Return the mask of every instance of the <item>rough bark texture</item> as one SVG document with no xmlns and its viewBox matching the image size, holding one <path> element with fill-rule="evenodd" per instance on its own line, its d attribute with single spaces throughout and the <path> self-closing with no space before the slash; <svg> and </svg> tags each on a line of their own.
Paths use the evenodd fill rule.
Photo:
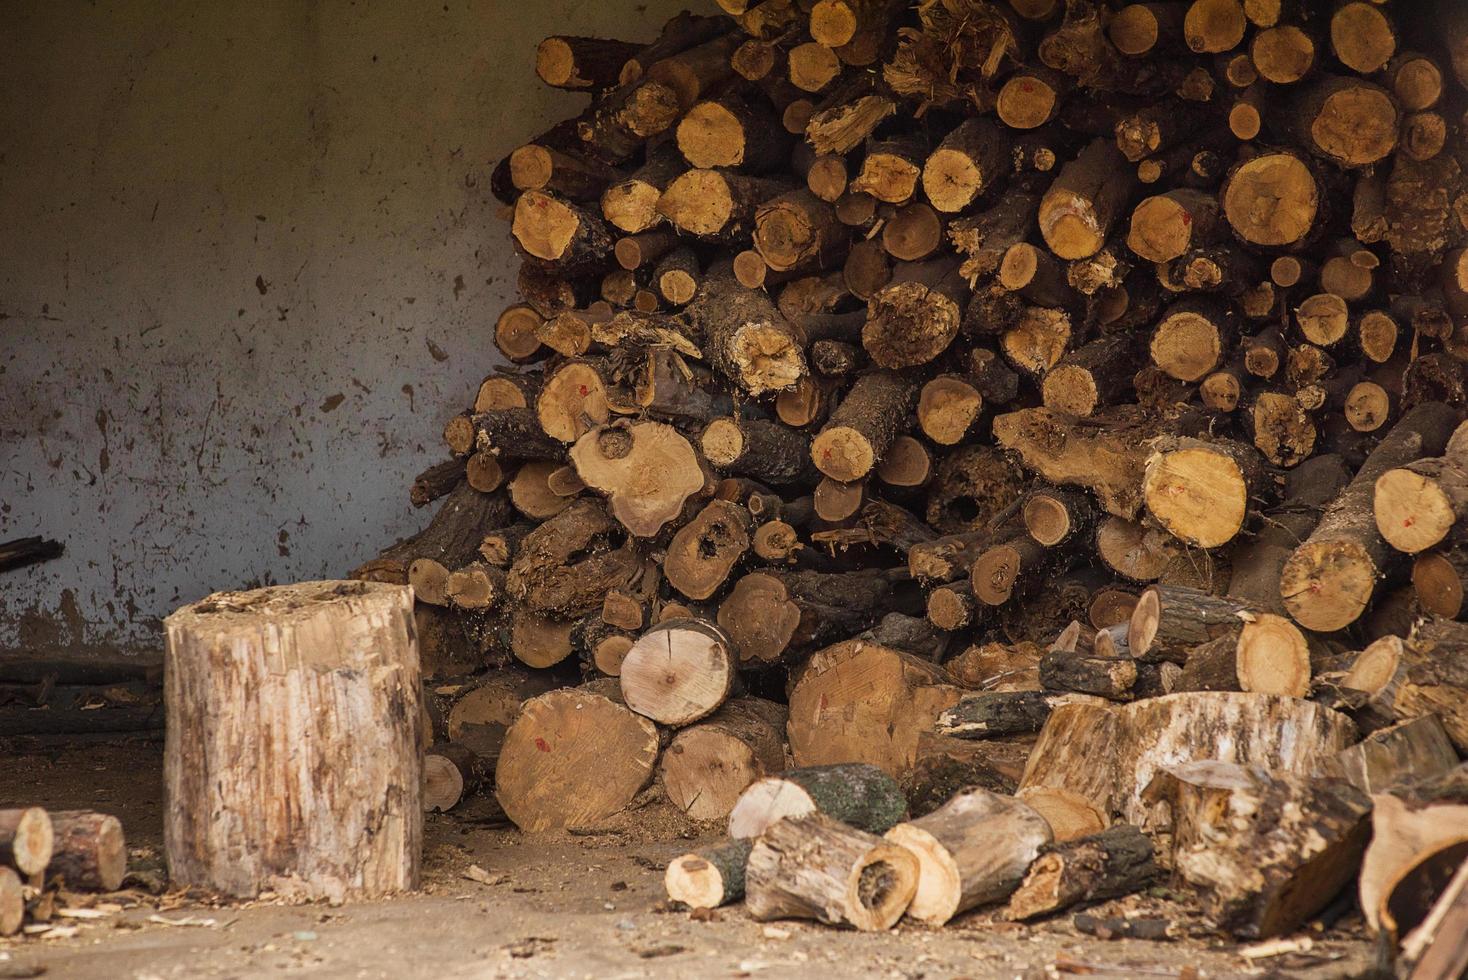
<svg viewBox="0 0 1468 980">
<path fill-rule="evenodd" d="M 219 593 L 171 615 L 166 622 L 165 690 L 170 721 L 165 749 L 167 803 L 165 833 L 171 877 L 176 881 L 247 898 L 266 890 L 312 898 L 368 898 L 415 889 L 419 882 L 422 836 L 419 747 L 421 718 L 418 650 L 411 623 L 411 594 L 401 587 L 351 582 L 317 582 L 238 593 Z M 262 750 L 262 736 L 274 750 Z"/>
</svg>

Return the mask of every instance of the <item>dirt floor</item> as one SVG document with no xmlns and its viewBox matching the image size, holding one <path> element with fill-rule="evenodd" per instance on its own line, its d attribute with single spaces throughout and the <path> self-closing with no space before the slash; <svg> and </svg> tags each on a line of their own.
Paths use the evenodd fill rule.
<svg viewBox="0 0 1468 980">
<path fill-rule="evenodd" d="M 1126 977 L 1368 976 L 1372 956 L 1353 913 L 1297 936 L 1306 951 L 1249 958 L 1246 947 L 1187 937 L 1176 942 L 1103 941 L 1075 932 L 1069 914 L 1031 928 L 997 921 L 988 912 L 966 916 L 937 931 L 904 924 L 889 935 L 859 934 L 802 922 L 756 923 L 737 906 L 704 916 L 668 907 L 660 882 L 666 862 L 716 830 L 688 826 L 651 792 L 644 806 L 602 833 L 530 838 L 504 825 L 484 799 L 427 820 L 424 890 L 398 900 L 346 905 L 221 904 L 165 890 L 161 833 L 161 742 L 143 740 L 58 746 L 18 739 L 0 747 L 7 761 L 0 787 L 0 807 L 24 804 L 107 810 L 123 818 L 132 858 L 126 892 L 107 896 L 62 896 L 61 906 L 92 907 L 95 918 L 55 917 L 50 933 L 0 941 L 0 979 L 39 976 L 84 980 L 143 980 L 301 976 L 329 978 L 532 978 L 753 977 L 1034 978 L 1074 974 Z M 1162 892 L 1113 904 L 1123 910 L 1145 907 L 1149 914 L 1180 914 Z"/>
</svg>

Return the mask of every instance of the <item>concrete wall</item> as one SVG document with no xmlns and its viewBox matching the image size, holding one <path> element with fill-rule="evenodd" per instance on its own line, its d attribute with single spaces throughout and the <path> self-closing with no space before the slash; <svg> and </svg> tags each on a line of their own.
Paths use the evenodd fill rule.
<svg viewBox="0 0 1468 980">
<path fill-rule="evenodd" d="M 0 511 L 0 540 L 37 533 L 65 540 L 65 557 L 0 577 L 0 651 L 21 647 L 134 648 L 156 645 L 160 618 L 178 605 L 220 588 L 336 575 L 428 519 L 406 505 L 406 485 L 418 470 L 442 457 L 440 427 L 493 364 L 492 323 L 513 290 L 515 259 L 486 192 L 491 162 L 585 101 L 541 86 L 532 73 L 533 47 L 549 32 L 647 38 L 681 7 L 712 8 L 700 0 L 357 0 L 16 0 L 5 7 L 5 55 L 0 60 Z"/>
</svg>

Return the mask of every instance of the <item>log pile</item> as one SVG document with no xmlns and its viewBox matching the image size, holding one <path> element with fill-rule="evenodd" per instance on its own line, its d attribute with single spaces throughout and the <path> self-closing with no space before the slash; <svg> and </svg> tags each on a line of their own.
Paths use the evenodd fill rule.
<svg viewBox="0 0 1468 980">
<path fill-rule="evenodd" d="M 1458 430 L 1468 398 L 1468 143 L 1461 111 L 1468 66 L 1468 20 L 1407 3 L 1029 0 L 718 0 L 727 17 L 678 16 L 646 47 L 579 37 L 547 38 L 535 61 L 543 82 L 590 95 L 582 114 L 551 127 L 495 166 L 490 180 L 521 258 L 520 302 L 499 313 L 493 337 L 505 360 L 445 427 L 449 458 L 414 481 L 413 503 L 442 502 L 427 529 L 358 569 L 358 577 L 412 584 L 425 667 L 442 680 L 494 667 L 498 801 L 527 830 L 605 819 L 655 777 L 697 819 L 720 819 L 790 760 L 798 768 L 866 762 L 898 779 L 914 811 L 895 843 L 919 855 L 915 873 L 867 828 L 805 815 L 680 866 L 680 880 L 722 900 L 758 888 L 754 911 L 881 926 L 916 872 L 910 909 L 929 922 L 1016 885 L 1024 917 L 1135 886 L 1158 838 L 1157 863 L 1206 891 L 1219 927 L 1259 937 L 1295 927 L 1311 910 L 1270 897 L 1293 880 L 1289 833 L 1331 844 L 1322 892 L 1351 879 L 1372 794 L 1468 752 L 1468 552 L 1468 431 Z M 1307 816 L 1236 839 L 1283 856 L 1249 895 L 1208 848 L 1216 833 L 1180 822 L 1203 797 L 1219 812 L 1306 806 Z M 964 878 L 973 813 L 1022 826 L 1039 813 L 1052 849 Z M 847 882 L 814 865 L 801 895 L 787 888 L 805 847 L 847 867 L 872 867 L 866 905 L 835 902 Z M 502 678 L 530 671 L 584 686 L 534 695 Z M 1186 768 L 1199 760 L 1242 767 L 1224 774 Z M 957 803 L 968 786 L 1005 798 Z M 947 860 L 943 889 L 921 877 Z"/>
<path fill-rule="evenodd" d="M 121 822 L 114 816 L 90 811 L 49 811 L 40 807 L 0 809 L 0 937 L 13 935 L 34 923 L 38 932 L 50 927 L 38 923 L 49 917 L 58 891 L 117 891 L 126 875 L 127 855 Z"/>
</svg>

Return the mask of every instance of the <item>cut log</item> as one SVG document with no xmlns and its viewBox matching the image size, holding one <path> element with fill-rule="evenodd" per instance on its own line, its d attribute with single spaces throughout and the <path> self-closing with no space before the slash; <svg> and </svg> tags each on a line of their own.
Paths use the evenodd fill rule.
<svg viewBox="0 0 1468 980">
<path fill-rule="evenodd" d="M 54 827 L 51 817 L 40 807 L 0 809 L 0 865 L 8 866 L 28 877 L 43 872 L 54 854 Z"/>
<path fill-rule="evenodd" d="M 1290 246 L 1304 239 L 1314 226 L 1321 202 L 1321 192 L 1313 171 L 1298 157 L 1286 151 L 1259 154 L 1235 167 L 1225 182 L 1221 199 L 1225 216 L 1237 235 L 1245 241 L 1262 246 Z"/>
<path fill-rule="evenodd" d="M 879 368 L 900 369 L 929 363 L 945 351 L 957 336 L 962 318 L 962 301 L 966 291 L 955 259 L 946 257 L 926 263 L 904 264 L 895 269 L 892 280 L 872 294 L 868 302 L 868 316 L 861 332 L 862 345 Z"/>
<path fill-rule="evenodd" d="M 1057 912 L 1082 902 L 1094 902 L 1136 892 L 1150 884 L 1156 872 L 1151 841 L 1133 825 L 1118 825 L 1094 835 L 1057 843 L 1045 848 L 1028 871 L 1018 889 L 1010 898 L 1004 913 L 1013 920 L 1026 921 Z"/>
<path fill-rule="evenodd" d="M 550 690 L 554 683 L 548 678 L 531 672 L 506 668 L 491 674 L 481 683 L 458 698 L 448 713 L 446 734 L 452 742 L 462 746 L 483 761 L 492 770 L 502 747 L 506 731 L 517 715 L 525 700 Z"/>
<path fill-rule="evenodd" d="M 753 395 L 789 389 L 807 373 L 804 355 L 793 327 L 788 323 L 765 293 L 744 288 L 731 276 L 710 273 L 700 284 L 698 292 L 687 311 L 688 319 L 702 334 L 707 355 L 715 369 Z"/>
<path fill-rule="evenodd" d="M 1462 785 L 1463 765 L 1443 776 L 1372 797 L 1372 838 L 1363 860 L 1358 888 L 1359 899 L 1369 930 L 1397 938 L 1398 926 L 1397 915 L 1416 905 L 1419 912 L 1425 902 L 1400 902 L 1393 908 L 1394 893 L 1412 880 L 1414 870 L 1445 866 L 1449 876 L 1468 854 L 1468 806 L 1453 788 Z M 1446 880 L 1441 878 L 1436 883 L 1440 889 Z"/>
<path fill-rule="evenodd" d="M 1370 601 L 1378 576 L 1384 572 L 1391 552 L 1370 511 L 1376 481 L 1389 470 L 1421 457 L 1440 454 L 1458 420 L 1457 414 L 1442 403 L 1427 402 L 1408 412 L 1378 444 L 1351 482 L 1325 512 L 1311 537 L 1298 547 L 1283 568 L 1280 583 L 1281 596 L 1292 618 L 1310 630 L 1325 631 L 1340 629 L 1357 620 Z"/>
<path fill-rule="evenodd" d="M 664 884 L 669 899 L 696 909 L 709 909 L 742 899 L 745 892 L 745 869 L 753 843 L 748 840 L 731 840 L 678 857 L 670 863 L 665 874 Z"/>
<path fill-rule="evenodd" d="M 784 732 L 787 713 L 783 706 L 756 698 L 731 699 L 710 717 L 677 733 L 663 752 L 658 775 L 670 801 L 694 820 L 721 820 L 727 817 L 746 788 L 757 780 L 782 771 L 785 767 Z"/>
<path fill-rule="evenodd" d="M 939 715 L 935 729 L 940 734 L 969 739 L 979 739 L 1039 733 L 1052 711 L 1059 706 L 1079 702 L 1073 695 L 1036 691 L 1012 691 L 971 694 L 966 694 L 956 704 Z"/>
<path fill-rule="evenodd" d="M 756 419 L 731 418 L 714 419 L 704 430 L 700 438 L 700 446 L 710 463 L 722 470 L 754 479 L 773 486 L 809 483 L 812 475 L 809 437 L 799 431 L 778 423 Z"/>
<path fill-rule="evenodd" d="M 633 536 L 651 537 L 681 512 L 686 499 L 704 487 L 705 477 L 698 458 L 688 440 L 671 426 L 649 420 L 595 428 L 579 438 L 569 453 L 577 473 L 587 487 L 608 495 L 610 512 Z"/>
<path fill-rule="evenodd" d="M 789 741 L 795 764 L 803 766 L 853 761 L 866 762 L 897 775 L 913 763 L 919 733 L 932 730 L 939 713 L 957 702 L 960 690 L 948 685 L 941 669 L 909 654 L 853 639 L 817 652 L 803 667 L 790 692 Z"/>
<path fill-rule="evenodd" d="M 19 876 L 9 867 L 0 866 L 0 936 L 9 936 L 18 932 L 24 920 L 25 912 L 24 887 Z"/>
<path fill-rule="evenodd" d="M 1178 539 L 1198 547 L 1213 548 L 1229 542 L 1242 530 L 1253 503 L 1270 495 L 1273 488 L 1256 449 L 1231 440 L 1165 439 L 1153 444 L 1143 480 L 1143 494 L 1149 514 Z"/>
<path fill-rule="evenodd" d="M 1204 915 L 1218 926 L 1243 939 L 1266 939 L 1293 931 L 1321 909 L 1355 876 L 1369 833 L 1370 800 L 1361 791 L 1340 779 L 1311 779 L 1270 772 L 1260 767 L 1205 760 L 1164 767 L 1154 792 L 1169 801 L 1174 821 L 1174 866 L 1184 879 L 1201 891 Z"/>
<path fill-rule="evenodd" d="M 892 777 L 873 766 L 861 763 L 838 764 L 790 769 L 777 776 L 768 776 L 753 783 L 742 793 L 729 815 L 729 836 L 737 840 L 758 837 L 783 820 L 819 814 L 871 833 L 883 833 L 906 816 L 906 801 Z"/>
<path fill-rule="evenodd" d="M 1404 784 L 1431 778 L 1450 771 L 1458 765 L 1458 758 L 1440 720 L 1434 715 L 1424 715 L 1371 733 L 1360 742 L 1342 751 L 1338 757 L 1345 777 L 1364 792 L 1373 795 L 1390 791 Z"/>
<path fill-rule="evenodd" d="M 868 475 L 906 425 L 907 417 L 917 393 L 916 386 L 906 378 L 890 371 L 876 371 L 860 376 L 812 443 L 811 454 L 815 466 L 825 475 L 840 482 L 852 482 Z"/>
<path fill-rule="evenodd" d="M 729 501 L 712 500 L 673 536 L 663 563 L 664 574 L 671 585 L 690 600 L 707 600 L 722 586 L 734 565 L 750 547 L 750 514 L 744 507 Z"/>
<path fill-rule="evenodd" d="M 619 676 L 622 694 L 629 708 L 660 723 L 675 726 L 685 725 L 712 714 L 729 696 L 735 679 L 734 653 L 730 642 L 714 624 L 694 619 L 672 619 L 660 623 L 643 634 L 628 652 L 621 665 Z"/>
<path fill-rule="evenodd" d="M 906 914 L 931 926 L 943 926 L 956 914 L 979 905 L 997 902 L 1007 897 L 1018 885 L 1042 846 L 1051 842 L 1050 827 L 1037 813 L 1024 803 L 979 788 L 957 795 L 944 806 L 921 818 L 898 824 L 886 833 L 885 839 L 911 851 L 918 859 L 919 875 L 916 893 Z"/>
<path fill-rule="evenodd" d="M 810 918 L 831 924 L 847 924 L 865 932 L 890 929 L 906 910 L 916 891 L 919 876 L 918 859 L 906 849 L 818 814 L 808 817 L 778 821 L 755 842 L 746 865 L 746 906 L 754 919 Z"/>
<path fill-rule="evenodd" d="M 1383 473 L 1377 480 L 1374 490 L 1373 507 L 1378 530 L 1393 548 L 1413 555 L 1438 545 L 1453 534 L 1461 514 L 1468 514 L 1468 422 L 1457 428 L 1440 457 L 1419 459 Z"/>
<path fill-rule="evenodd" d="M 377 897 L 418 887 L 422 840 L 421 771 L 421 687 L 409 589 L 361 582 L 318 582 L 215 594 L 167 617 L 165 698 L 170 721 L 165 749 L 166 790 L 165 842 L 173 881 L 250 898 L 264 890 L 315 898 Z M 268 732 L 280 748 L 261 757 L 260 732 Z M 272 793 L 261 795 L 261 778 L 268 778 Z"/>
<path fill-rule="evenodd" d="M 51 822 L 56 836 L 50 864 L 46 867 L 47 880 L 57 880 L 66 891 L 91 892 L 117 892 L 128 872 L 128 847 L 122 837 L 122 821 L 108 813 L 93 813 L 89 810 L 51 810 Z"/>
<path fill-rule="evenodd" d="M 532 833 L 565 828 L 592 828 L 627 806 L 650 780 L 660 744 L 655 723 L 602 695 L 579 689 L 552 691 L 528 701 L 506 735 L 496 770 L 496 797 L 508 817 L 523 831 Z"/>
<path fill-rule="evenodd" d="M 1100 139 L 1088 145 L 1075 160 L 1065 165 L 1041 201 L 1038 213 L 1040 231 L 1047 245 L 1058 257 L 1068 260 L 1082 259 L 1097 253 L 1105 243 L 1113 226 L 1126 208 L 1136 183 L 1135 174 L 1112 140 Z"/>
<path fill-rule="evenodd" d="M 1190 649 L 1226 633 L 1237 630 L 1254 615 L 1251 607 L 1242 601 L 1213 595 L 1195 589 L 1178 586 L 1153 586 L 1144 591 L 1130 619 L 1129 642 L 1133 657 L 1153 662 L 1166 660 L 1185 664 Z"/>
<path fill-rule="evenodd" d="M 528 256 L 549 271 L 562 275 L 584 272 L 604 263 L 611 255 L 614 239 L 600 217 L 575 204 L 538 190 L 524 192 L 517 201 L 512 232 L 519 248 Z"/>
</svg>

